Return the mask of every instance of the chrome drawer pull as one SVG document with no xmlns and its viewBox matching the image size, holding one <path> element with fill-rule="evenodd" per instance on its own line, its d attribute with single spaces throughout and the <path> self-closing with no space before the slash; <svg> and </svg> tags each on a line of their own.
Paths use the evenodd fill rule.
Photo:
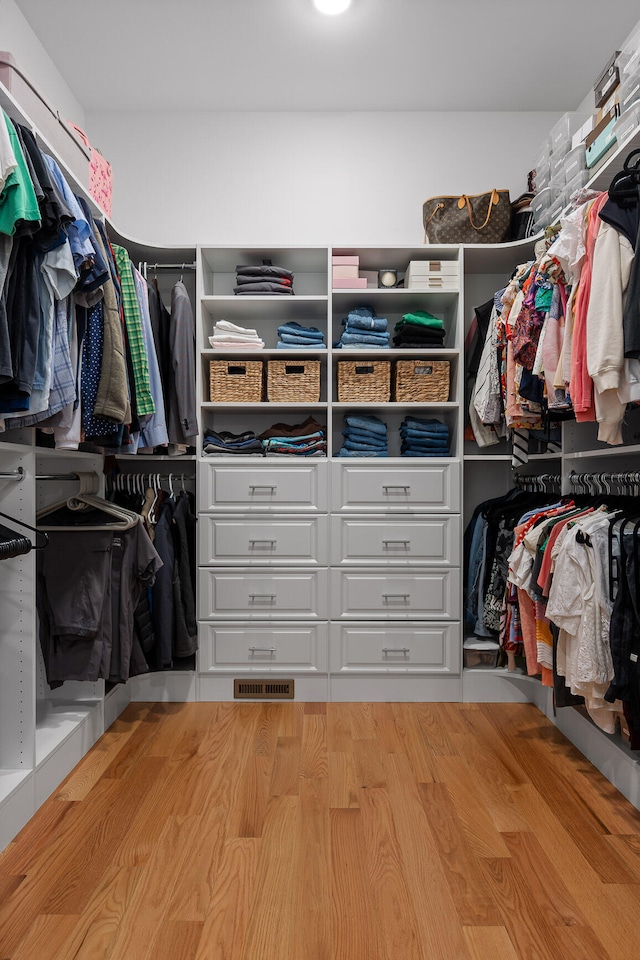
<svg viewBox="0 0 640 960">
<path fill-rule="evenodd" d="M 264 545 L 270 545 L 268 546 L 273 547 L 277 544 L 277 540 L 271 539 L 249 539 L 249 546 Z"/>
<path fill-rule="evenodd" d="M 273 493 L 277 492 L 277 485 L 258 484 L 260 485 L 249 485 L 249 493 L 254 493 L 257 491 L 269 491 Z"/>
<path fill-rule="evenodd" d="M 410 493 L 411 488 L 410 485 L 383 485 L 383 491 L 386 493 L 395 492 L 399 491 L 407 494 Z"/>
<path fill-rule="evenodd" d="M 277 652 L 277 648 L 273 647 L 269 647 L 249 646 L 249 652 L 252 653 L 261 652 L 273 654 Z"/>
<path fill-rule="evenodd" d="M 406 594 L 383 594 L 382 597 L 384 602 L 387 603 L 395 601 L 406 603 L 410 600 L 410 594 L 404 593 Z"/>
<path fill-rule="evenodd" d="M 390 648 L 386 647 L 382 649 L 382 653 L 386 656 L 392 654 L 397 653 L 405 655 L 409 653 L 411 648 L 406 647 L 400 648 Z"/>
<path fill-rule="evenodd" d="M 410 540 L 383 540 L 382 542 L 384 547 L 395 546 L 402 546 L 407 549 L 409 544 L 410 544 Z"/>
<path fill-rule="evenodd" d="M 255 602 L 264 601 L 270 603 L 274 603 L 276 599 L 276 595 L 272 594 L 271 595 L 265 594 L 250 594 L 249 598 L 251 602 Z"/>
</svg>

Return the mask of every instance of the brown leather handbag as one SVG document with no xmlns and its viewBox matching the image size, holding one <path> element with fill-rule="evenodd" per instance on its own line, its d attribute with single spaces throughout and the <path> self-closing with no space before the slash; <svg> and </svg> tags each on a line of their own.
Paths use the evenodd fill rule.
<svg viewBox="0 0 640 960">
<path fill-rule="evenodd" d="M 494 190 L 478 195 L 445 196 L 429 198 L 423 205 L 424 243 L 500 243 L 509 240 L 511 223 L 511 207 L 509 190 Z"/>
</svg>

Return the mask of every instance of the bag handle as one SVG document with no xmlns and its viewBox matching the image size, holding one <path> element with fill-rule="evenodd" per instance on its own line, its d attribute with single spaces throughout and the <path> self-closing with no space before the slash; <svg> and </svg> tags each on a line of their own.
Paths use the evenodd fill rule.
<svg viewBox="0 0 640 960">
<path fill-rule="evenodd" d="M 478 232 L 485 228 L 489 221 L 492 211 L 494 205 L 497 205 L 500 201 L 498 193 L 494 188 L 491 193 L 491 197 L 489 203 L 487 215 L 484 222 L 481 226 L 476 226 L 473 221 L 470 200 L 468 195 L 462 195 L 457 203 L 460 210 L 466 205 L 468 210 L 470 224 L 474 230 L 478 231 Z"/>
<path fill-rule="evenodd" d="M 433 211 L 424 224 L 424 234 L 423 243 L 426 244 L 427 242 L 427 230 L 428 226 L 432 219 L 439 210 L 444 208 L 444 203 L 438 202 L 435 207 Z"/>
</svg>

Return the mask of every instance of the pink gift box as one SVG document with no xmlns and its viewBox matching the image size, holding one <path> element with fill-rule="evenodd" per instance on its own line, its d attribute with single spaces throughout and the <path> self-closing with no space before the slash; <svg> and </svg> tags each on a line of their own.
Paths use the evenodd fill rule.
<svg viewBox="0 0 640 960">
<path fill-rule="evenodd" d="M 359 254 L 354 256 L 332 256 L 332 265 L 350 265 L 359 266 Z"/>
<path fill-rule="evenodd" d="M 367 285 L 367 281 L 366 278 L 335 278 L 333 281 L 333 289 L 366 289 Z"/>
</svg>

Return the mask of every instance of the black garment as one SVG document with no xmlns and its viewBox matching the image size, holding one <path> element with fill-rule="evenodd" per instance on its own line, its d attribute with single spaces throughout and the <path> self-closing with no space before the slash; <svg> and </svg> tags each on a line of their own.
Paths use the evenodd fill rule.
<svg viewBox="0 0 640 960">
<path fill-rule="evenodd" d="M 242 276 L 258 278 L 281 278 L 293 281 L 294 275 L 292 272 L 284 268 L 265 263 L 261 265 L 240 265 L 236 266 L 236 272 L 238 276 Z"/>
<path fill-rule="evenodd" d="M 41 225 L 34 237 L 34 241 L 40 250 L 45 252 L 62 244 L 65 240 L 64 227 L 75 219 L 65 202 L 60 203 L 48 169 L 32 132 L 28 127 L 16 123 L 16 128 L 26 157 L 39 185 L 37 196 L 40 211 Z"/>
<path fill-rule="evenodd" d="M 163 566 L 158 572 L 152 591 L 152 616 L 156 645 L 150 656 L 150 666 L 156 670 L 170 669 L 173 664 L 173 643 L 175 612 L 174 585 L 175 550 L 171 530 L 171 522 L 173 515 L 173 501 L 166 501 L 155 528 L 154 545 L 163 562 Z"/>
<path fill-rule="evenodd" d="M 195 582 L 192 575 L 192 566 L 190 554 L 190 543 L 195 541 L 195 518 L 187 494 L 181 492 L 174 508 L 171 528 L 173 536 L 176 568 L 174 582 L 175 588 L 176 634 L 174 641 L 174 656 L 180 658 L 190 656 L 198 649 L 195 592 Z"/>
<path fill-rule="evenodd" d="M 162 299 L 156 278 L 152 282 L 147 284 L 148 288 L 150 318 L 163 392 L 166 424 L 169 422 L 169 405 L 170 385 L 172 381 L 172 357 L 170 333 L 171 327 L 171 316 Z"/>
<path fill-rule="evenodd" d="M 636 575 L 638 560 L 637 552 L 640 546 L 632 533 L 625 533 L 620 537 L 618 590 L 614 603 L 610 626 L 610 642 L 614 671 L 614 677 L 605 695 L 605 701 L 612 703 L 619 698 L 625 705 L 625 715 L 629 725 L 633 741 L 638 742 L 640 737 L 640 613 L 638 587 Z"/>
<path fill-rule="evenodd" d="M 600 219 L 614 227 L 617 231 L 628 239 L 634 250 L 640 249 L 640 193 L 633 197 L 633 192 L 624 199 L 615 200 L 615 192 L 606 202 L 599 213 Z M 640 258 L 636 256 L 633 261 L 626 296 L 623 315 L 624 354 L 625 358 L 640 358 Z"/>
<path fill-rule="evenodd" d="M 6 311 L 11 349 L 11 367 L 14 375 L 8 382 L 6 377 L 0 389 L 0 398 L 11 400 L 17 397 L 30 396 L 35 373 L 40 326 L 40 308 L 36 256 L 32 238 L 24 236 L 14 239 L 10 260 L 9 272 L 3 293 L 6 305 Z"/>
<path fill-rule="evenodd" d="M 110 274 L 109 269 L 102 255 L 100 248 L 95 238 L 96 226 L 89 207 L 83 197 L 76 197 L 79 203 L 89 227 L 91 241 L 95 252 L 93 257 L 82 272 L 77 288 L 85 293 L 95 292 L 109 279 Z"/>
<path fill-rule="evenodd" d="M 293 287 L 282 285 L 276 281 L 268 280 L 257 280 L 254 282 L 245 283 L 239 286 L 234 287 L 234 295 L 293 295 Z"/>
</svg>

